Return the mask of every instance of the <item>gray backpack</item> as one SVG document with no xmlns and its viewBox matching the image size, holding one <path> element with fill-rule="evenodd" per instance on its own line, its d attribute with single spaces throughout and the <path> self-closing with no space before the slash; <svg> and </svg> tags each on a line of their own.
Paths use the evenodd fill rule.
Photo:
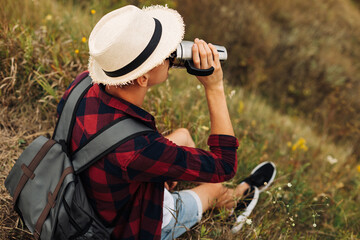
<svg viewBox="0 0 360 240">
<path fill-rule="evenodd" d="M 52 140 L 42 136 L 35 139 L 24 151 L 16 162 L 5 181 L 5 185 L 13 199 L 14 208 L 19 214 L 28 228 L 34 235 L 36 239 L 110 239 L 112 229 L 105 227 L 99 219 L 89 203 L 78 174 L 95 162 L 103 157 L 124 142 L 133 137 L 153 131 L 153 130 L 141 123 L 131 118 L 124 118 L 116 120 L 105 127 L 92 137 L 86 144 L 70 155 L 67 150 L 71 138 L 71 134 L 76 115 L 77 108 L 84 95 L 91 86 L 91 78 L 88 76 L 78 83 L 72 90 L 66 101 L 62 112 L 60 116 Z"/>
</svg>

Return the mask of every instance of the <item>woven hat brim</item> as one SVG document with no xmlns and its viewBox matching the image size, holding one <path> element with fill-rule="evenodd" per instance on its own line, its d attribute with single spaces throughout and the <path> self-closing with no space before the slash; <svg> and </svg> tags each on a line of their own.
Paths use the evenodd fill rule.
<svg viewBox="0 0 360 240">
<path fill-rule="evenodd" d="M 103 70 L 93 57 L 90 54 L 88 67 L 90 75 L 93 80 L 93 83 L 109 85 L 127 85 L 133 80 L 143 75 L 155 67 L 161 64 L 173 52 L 174 52 L 184 37 L 185 28 L 183 20 L 180 14 L 175 10 L 162 6 L 153 6 L 142 9 L 143 12 L 151 17 L 155 18 L 160 21 L 162 28 L 162 34 L 158 45 L 154 51 L 147 60 L 134 70 L 120 77 L 110 77 L 105 74 Z"/>
</svg>

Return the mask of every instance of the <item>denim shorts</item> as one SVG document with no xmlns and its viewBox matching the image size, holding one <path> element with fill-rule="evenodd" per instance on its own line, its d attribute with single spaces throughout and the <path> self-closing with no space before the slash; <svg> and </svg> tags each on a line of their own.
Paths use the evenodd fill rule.
<svg viewBox="0 0 360 240">
<path fill-rule="evenodd" d="M 169 209 L 173 216 L 169 224 L 162 228 L 161 237 L 162 240 L 174 239 L 180 236 L 201 220 L 202 214 L 202 205 L 199 196 L 194 192 L 190 190 L 182 190 L 184 191 L 174 192 L 171 195 L 173 196 L 174 200 L 175 209 Z"/>
</svg>

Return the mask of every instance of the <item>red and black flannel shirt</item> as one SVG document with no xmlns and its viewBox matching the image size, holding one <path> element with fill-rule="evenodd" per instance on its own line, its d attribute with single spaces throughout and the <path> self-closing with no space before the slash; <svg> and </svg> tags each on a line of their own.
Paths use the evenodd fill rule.
<svg viewBox="0 0 360 240">
<path fill-rule="evenodd" d="M 85 143 L 90 137 L 112 121 L 124 116 L 129 116 L 140 120 L 155 130 L 155 132 L 136 137 L 124 143 L 82 173 L 81 177 L 90 202 L 107 227 L 114 227 L 112 239 L 161 239 L 161 232 L 164 186 L 164 181 L 180 181 L 221 182 L 231 179 L 235 173 L 237 168 L 236 151 L 239 143 L 235 137 L 222 135 L 211 135 L 208 140 L 211 152 L 195 148 L 181 147 L 168 140 L 157 131 L 153 116 L 142 109 L 124 100 L 115 97 L 106 93 L 102 85 L 94 84 L 82 99 L 77 112 L 71 140 L 71 151 L 74 151 Z M 73 87 L 82 79 L 87 76 L 89 72 L 84 72 L 78 76 L 65 93 L 58 107 L 58 115 L 62 110 L 64 101 Z"/>
</svg>

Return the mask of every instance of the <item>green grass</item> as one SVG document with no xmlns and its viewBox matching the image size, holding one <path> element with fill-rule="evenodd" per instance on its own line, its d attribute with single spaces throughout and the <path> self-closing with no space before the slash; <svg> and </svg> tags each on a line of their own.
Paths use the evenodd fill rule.
<svg viewBox="0 0 360 240">
<path fill-rule="evenodd" d="M 279 169 L 276 181 L 271 189 L 261 196 L 259 206 L 251 217 L 252 224 L 244 227 L 242 231 L 236 235 L 230 234 L 228 224 L 221 219 L 225 212 L 212 212 L 205 215 L 210 218 L 218 216 L 214 219 L 208 219 L 197 226 L 193 232 L 188 234 L 185 239 L 191 237 L 195 238 L 202 237 L 225 239 L 294 239 L 298 238 L 315 239 L 347 239 L 352 236 L 356 239 L 359 229 L 359 214 L 357 204 L 359 184 L 359 172 L 355 169 L 356 163 L 355 159 L 350 157 L 352 147 L 336 145 L 326 139 L 326 136 L 318 136 L 312 129 L 313 125 L 301 119 L 290 117 L 279 113 L 270 106 L 260 97 L 250 93 L 246 93 L 241 88 L 227 85 L 226 90 L 228 97 L 228 103 L 236 135 L 241 142 L 238 153 L 238 171 L 235 178 L 225 184 L 231 187 L 237 184 L 259 163 L 266 160 L 274 161 Z M 207 112 L 207 106 L 203 91 L 195 77 L 189 76 L 178 70 L 172 70 L 169 81 L 153 90 L 147 100 L 144 107 L 152 112 L 160 124 L 160 130 L 165 133 L 175 128 L 186 127 L 190 129 L 199 147 L 206 148 L 206 139 L 208 135 L 209 120 Z M 338 163 L 332 164 L 327 160 L 329 155 L 336 159 Z"/>
<path fill-rule="evenodd" d="M 205 214 L 203 221 L 190 232 L 185 234 L 181 239 L 360 239 L 360 213 L 358 205 L 360 198 L 360 172 L 355 158 L 351 156 L 352 147 L 347 145 L 334 144 L 327 135 L 317 135 L 317 125 L 310 121 L 282 114 L 261 97 L 238 86 L 233 86 L 226 81 L 226 93 L 234 130 L 240 142 L 238 153 L 238 170 L 236 176 L 225 185 L 233 187 L 259 163 L 263 161 L 273 161 L 277 166 L 278 171 L 276 180 L 271 188 L 262 194 L 257 207 L 251 216 L 252 224 L 244 226 L 241 232 L 235 235 L 231 234 L 229 224 L 224 219 L 227 212 L 214 210 Z M 2 184 L 19 154 L 37 135 L 50 135 L 54 127 L 56 116 L 56 106 L 66 87 L 78 73 L 86 69 L 88 56 L 86 40 L 82 42 L 83 37 L 87 38 L 92 27 L 102 14 L 109 9 L 101 8 L 99 3 L 81 1 L 73 6 L 72 1 L 50 2 L 43 0 L 26 2 L 21 10 L 17 8 L 19 1 L 0 1 L 6 11 L 0 13 L 0 137 L 2 141 L 0 148 L 0 180 Z M 189 129 L 198 147 L 208 149 L 206 145 L 210 124 L 206 101 L 203 89 L 195 77 L 189 75 L 183 70 L 171 69 L 168 82 L 152 88 L 145 100 L 144 108 L 155 116 L 158 128 L 164 134 L 182 126 Z M 29 238 L 28 232 L 12 209 L 10 197 L 1 183 L 0 239 L 20 239 Z M 96 9 L 96 14 L 91 14 L 91 9 Z M 188 184 L 182 183 L 179 187 L 184 187 Z M 225 79 L 230 79 L 231 75 L 226 75 Z M 111 4 L 110 0 L 103 3 Z"/>
</svg>

